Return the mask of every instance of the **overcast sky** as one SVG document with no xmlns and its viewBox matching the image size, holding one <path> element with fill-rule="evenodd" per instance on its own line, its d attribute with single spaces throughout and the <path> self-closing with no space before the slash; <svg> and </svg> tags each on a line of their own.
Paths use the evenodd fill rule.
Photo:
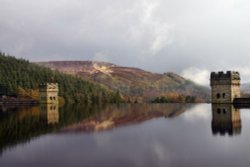
<svg viewBox="0 0 250 167">
<path fill-rule="evenodd" d="M 161 73 L 170 71 L 175 72 L 193 80 L 201 84 L 208 84 L 208 80 L 210 71 L 225 70 L 239 70 L 242 76 L 243 82 L 250 81 L 250 1 L 246 0 L 0 0 L 0 50 L 15 56 L 24 58 L 34 61 L 63 60 L 95 60 L 106 61 L 120 65 L 138 67 L 143 69 Z"/>
</svg>

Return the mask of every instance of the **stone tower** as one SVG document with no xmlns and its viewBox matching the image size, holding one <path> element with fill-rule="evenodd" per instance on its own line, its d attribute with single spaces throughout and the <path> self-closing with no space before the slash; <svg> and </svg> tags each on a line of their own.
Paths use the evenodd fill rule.
<svg viewBox="0 0 250 167">
<path fill-rule="evenodd" d="M 212 72 L 210 78 L 211 93 L 211 97 L 212 103 L 220 103 L 224 104 L 229 103 L 233 103 L 235 98 L 240 98 L 240 75 L 238 72 L 234 71 L 227 71 L 226 73 L 222 72 L 217 72 L 219 73 Z"/>
<path fill-rule="evenodd" d="M 40 84 L 39 89 L 40 103 L 45 104 L 49 104 L 58 103 L 58 93 L 59 89 L 58 88 L 58 84 L 56 83 L 42 83 L 44 84 Z"/>
</svg>

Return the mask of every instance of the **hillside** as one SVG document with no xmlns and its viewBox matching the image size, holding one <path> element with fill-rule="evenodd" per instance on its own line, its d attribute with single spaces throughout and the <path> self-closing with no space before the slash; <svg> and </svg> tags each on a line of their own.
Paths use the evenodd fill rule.
<svg viewBox="0 0 250 167">
<path fill-rule="evenodd" d="M 81 61 L 52 61 L 48 62 L 39 62 L 38 64 L 67 74 L 71 74 L 85 79 L 94 82 L 99 83 L 113 90 L 118 91 L 127 96 L 133 99 L 139 100 L 144 100 L 148 101 L 160 96 L 164 96 L 170 93 L 180 94 L 185 95 L 195 96 L 201 101 L 207 101 L 209 98 L 209 92 L 208 88 L 197 85 L 191 81 L 184 78 L 174 73 L 167 73 L 161 74 L 157 73 L 153 73 L 136 68 L 126 67 L 122 67 L 114 64 L 103 62 Z"/>
<path fill-rule="evenodd" d="M 39 65 L 31 63 L 29 61 L 22 59 L 18 59 L 14 57 L 6 55 L 0 52 L 0 96 L 3 89 L 8 90 L 8 94 L 20 96 L 24 97 L 30 95 L 29 99 L 30 98 L 38 98 L 38 88 L 40 83 L 49 82 L 59 82 L 59 96 L 64 97 L 62 98 L 68 102 L 88 103 L 113 102 L 120 101 L 120 96 L 104 87 L 76 77 L 71 75 L 61 73 L 57 71 L 52 71 L 51 69 L 39 66 Z"/>
</svg>

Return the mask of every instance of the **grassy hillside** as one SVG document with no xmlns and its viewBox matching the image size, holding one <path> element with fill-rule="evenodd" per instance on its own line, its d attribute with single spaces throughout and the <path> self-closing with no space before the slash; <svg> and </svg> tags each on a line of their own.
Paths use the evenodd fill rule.
<svg viewBox="0 0 250 167">
<path fill-rule="evenodd" d="M 18 59 L 14 57 L 6 55 L 0 52 L 0 85 L 4 85 L 12 94 L 17 94 L 21 91 L 32 92 L 37 92 L 40 83 L 46 82 L 50 82 L 54 81 L 59 83 L 59 95 L 64 98 L 68 102 L 91 103 L 110 102 L 116 102 L 120 101 L 120 97 L 118 93 L 115 93 L 97 84 L 93 84 L 78 77 L 61 73 L 57 71 L 53 71 L 48 68 L 42 67 L 23 59 Z"/>
<path fill-rule="evenodd" d="M 51 68 L 53 70 L 58 70 L 64 73 L 70 74 L 98 83 L 102 84 L 109 88 L 113 90 L 118 91 L 125 95 L 133 101 L 137 100 L 150 101 L 158 97 L 167 96 L 175 94 L 183 96 L 187 96 L 196 97 L 197 101 L 207 101 L 209 98 L 209 89 L 205 87 L 200 86 L 176 74 L 172 73 L 166 73 L 162 74 L 145 71 L 141 69 L 128 67 L 124 67 L 118 66 L 114 64 L 102 62 L 82 61 L 54 61 L 50 62 L 43 62 L 37 63 L 43 66 Z"/>
</svg>

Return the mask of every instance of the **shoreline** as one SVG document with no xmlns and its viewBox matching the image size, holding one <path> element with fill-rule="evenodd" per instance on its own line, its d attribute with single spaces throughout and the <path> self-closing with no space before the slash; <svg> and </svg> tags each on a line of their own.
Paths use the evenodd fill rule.
<svg viewBox="0 0 250 167">
<path fill-rule="evenodd" d="M 5 99 L 1 101 L 0 102 L 0 106 L 31 106 L 38 105 L 39 103 L 39 101 L 38 100 L 26 99 Z"/>
</svg>

